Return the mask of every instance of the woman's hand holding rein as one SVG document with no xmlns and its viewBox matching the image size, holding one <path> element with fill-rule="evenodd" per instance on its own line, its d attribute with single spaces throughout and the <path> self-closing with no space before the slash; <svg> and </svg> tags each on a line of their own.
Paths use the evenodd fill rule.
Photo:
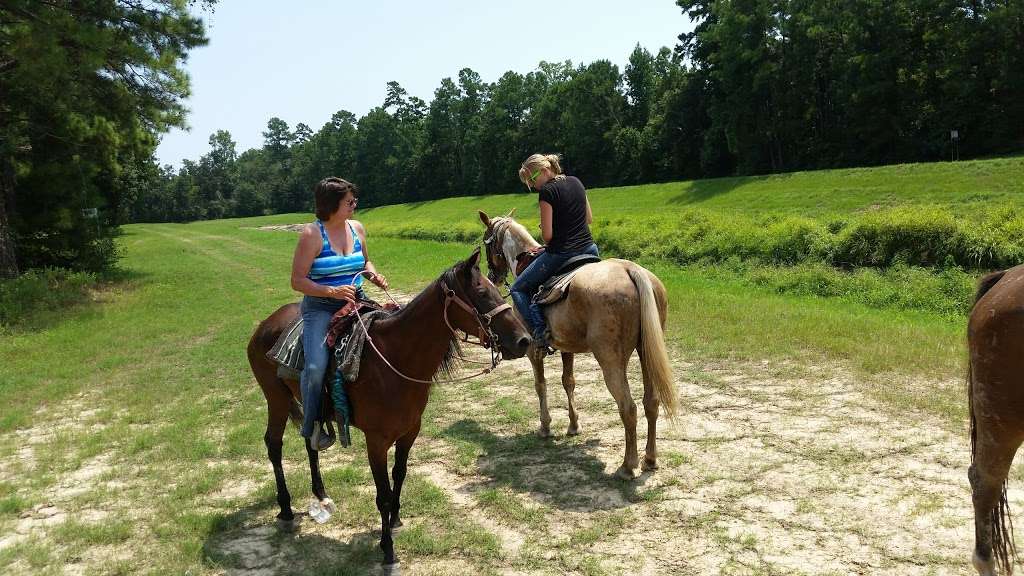
<svg viewBox="0 0 1024 576">
<path fill-rule="evenodd" d="M 328 297 L 340 300 L 345 300 L 351 302 L 355 302 L 356 292 L 356 287 L 349 285 L 341 285 L 339 286 L 332 286 L 326 287 Z"/>
<path fill-rule="evenodd" d="M 382 274 L 375 272 L 371 272 L 369 275 L 369 280 L 377 286 L 386 291 L 389 286 L 387 280 Z"/>
</svg>

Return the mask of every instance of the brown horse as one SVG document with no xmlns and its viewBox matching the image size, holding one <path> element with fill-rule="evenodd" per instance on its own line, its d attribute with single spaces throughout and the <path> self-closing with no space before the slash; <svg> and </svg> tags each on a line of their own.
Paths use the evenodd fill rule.
<svg viewBox="0 0 1024 576">
<path fill-rule="evenodd" d="M 1006 481 L 1013 458 L 1024 437 L 1024 265 L 987 275 L 979 283 L 968 325 L 968 345 L 969 351 L 968 388 L 971 431 L 971 463 L 968 474 L 971 486 L 975 520 L 975 547 L 972 560 L 977 571 L 984 576 L 995 576 L 997 566 L 1007 573 L 1011 573 L 1016 554 L 1006 492 Z"/>
<path fill-rule="evenodd" d="M 486 345 L 496 347 L 505 357 L 516 358 L 524 355 L 531 341 L 521 320 L 508 310 L 495 286 L 480 273 L 478 248 L 470 257 L 446 271 L 400 311 L 373 324 L 369 333 L 380 354 L 367 343 L 362 355 L 358 380 L 345 384 L 352 410 L 352 424 L 364 433 L 368 458 L 376 488 L 376 503 L 382 519 L 381 547 L 385 566 L 396 563 L 391 530 L 399 525 L 400 496 L 410 450 L 420 430 L 422 414 L 428 400 L 430 383 L 439 372 L 446 376 L 459 358 L 459 343 L 454 328 L 475 335 Z M 282 441 L 288 418 L 299 418 L 300 390 L 298 381 L 279 379 L 274 364 L 265 356 L 281 333 L 299 313 L 298 304 L 288 304 L 278 309 L 258 326 L 248 344 L 248 359 L 268 404 L 268 421 L 264 439 L 275 476 L 280 513 L 276 517 L 284 524 L 294 520 L 282 465 Z M 318 464 L 318 454 L 306 439 L 313 493 L 325 506 L 333 506 L 325 491 Z M 387 456 L 392 445 L 396 447 L 392 486 L 387 475 Z"/>
<path fill-rule="evenodd" d="M 675 415 L 678 401 L 663 335 L 667 311 L 667 300 L 664 286 L 655 275 L 637 264 L 625 260 L 609 259 L 582 268 L 576 275 L 566 298 L 558 303 L 547 306 L 545 311 L 551 333 L 553 346 L 562 351 L 562 383 L 567 396 L 570 421 L 567 434 L 579 434 L 579 426 L 574 397 L 573 353 L 592 352 L 601 367 L 606 386 L 615 400 L 624 426 L 626 447 L 623 463 L 615 474 L 623 478 L 633 478 L 638 464 L 636 428 L 636 405 L 632 398 L 626 376 L 626 366 L 634 349 L 640 358 L 644 389 L 643 401 L 648 428 L 643 470 L 657 469 L 656 435 L 659 405 L 664 406 L 670 418 Z M 478 215 L 486 228 L 484 236 L 491 282 L 502 282 L 509 272 L 516 276 L 515 264 L 520 256 L 539 246 L 525 228 L 509 215 L 490 219 L 482 210 Z M 530 353 L 540 407 L 540 436 L 550 437 L 550 423 L 542 354 Z"/>
</svg>

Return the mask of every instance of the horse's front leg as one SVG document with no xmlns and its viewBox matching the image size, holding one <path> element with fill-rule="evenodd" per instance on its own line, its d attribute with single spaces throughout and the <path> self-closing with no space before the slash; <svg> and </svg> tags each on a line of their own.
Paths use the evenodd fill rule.
<svg viewBox="0 0 1024 576">
<path fill-rule="evenodd" d="M 366 439 L 368 459 L 376 487 L 376 504 L 381 517 L 382 527 L 380 546 L 384 556 L 383 565 L 394 565 L 397 561 L 394 551 L 391 524 L 391 508 L 394 497 L 391 488 L 387 467 L 387 453 L 390 446 L 386 440 L 378 436 L 367 435 Z"/>
<path fill-rule="evenodd" d="M 544 354 L 542 350 L 540 352 L 529 354 L 530 361 L 533 368 L 535 383 L 535 388 L 539 399 L 540 415 L 540 427 L 538 431 L 539 436 L 543 438 L 547 438 L 551 437 L 550 428 L 551 419 L 548 407 L 547 396 L 547 389 L 544 371 Z"/>
<path fill-rule="evenodd" d="M 562 384 L 566 394 L 570 422 L 566 433 L 570 436 L 579 434 L 579 428 L 578 417 L 575 405 L 575 400 L 574 391 L 575 387 L 574 370 L 574 354 L 563 352 L 561 355 L 563 367 L 562 376 Z"/>
<path fill-rule="evenodd" d="M 396 444 L 395 463 L 392 470 L 393 488 L 393 494 L 390 523 L 392 528 L 396 528 L 402 525 L 400 518 L 400 502 L 401 492 L 407 470 L 407 461 L 412 446 L 417 438 L 420 427 L 418 423 L 416 428 L 398 440 Z"/>
</svg>

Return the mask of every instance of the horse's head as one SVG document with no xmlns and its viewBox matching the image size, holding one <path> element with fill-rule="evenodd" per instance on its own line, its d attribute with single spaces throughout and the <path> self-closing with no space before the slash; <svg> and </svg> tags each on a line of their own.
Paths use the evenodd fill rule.
<svg viewBox="0 0 1024 576">
<path fill-rule="evenodd" d="M 468 306 L 451 306 L 446 309 L 447 318 L 452 326 L 469 334 L 477 335 L 484 341 L 497 348 L 505 358 L 519 358 L 524 356 L 531 340 L 527 330 L 520 318 L 503 299 L 495 285 L 482 274 L 478 266 L 480 251 L 478 247 L 468 259 L 457 264 L 452 269 L 450 278 L 453 282 L 447 286 L 454 294 L 449 295 L 468 304 Z"/>
<path fill-rule="evenodd" d="M 507 215 L 491 218 L 484 211 L 478 211 L 479 216 L 485 227 L 483 242 L 485 247 L 488 266 L 488 279 L 494 283 L 503 282 L 511 271 L 514 276 L 518 276 L 517 264 L 523 256 L 528 254 L 539 245 L 520 223 L 511 218 L 515 211 L 514 207 Z"/>
</svg>

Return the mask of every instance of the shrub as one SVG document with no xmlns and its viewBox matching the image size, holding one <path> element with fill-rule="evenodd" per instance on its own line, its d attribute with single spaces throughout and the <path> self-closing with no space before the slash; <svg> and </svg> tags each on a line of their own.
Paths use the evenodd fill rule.
<svg viewBox="0 0 1024 576">
<path fill-rule="evenodd" d="M 89 272 L 76 272 L 55 268 L 31 270 L 14 279 L 0 281 L 0 327 L 19 325 L 28 321 L 32 315 L 43 310 L 62 308 L 79 302 L 86 297 L 89 288 L 96 284 L 96 275 Z"/>
</svg>

